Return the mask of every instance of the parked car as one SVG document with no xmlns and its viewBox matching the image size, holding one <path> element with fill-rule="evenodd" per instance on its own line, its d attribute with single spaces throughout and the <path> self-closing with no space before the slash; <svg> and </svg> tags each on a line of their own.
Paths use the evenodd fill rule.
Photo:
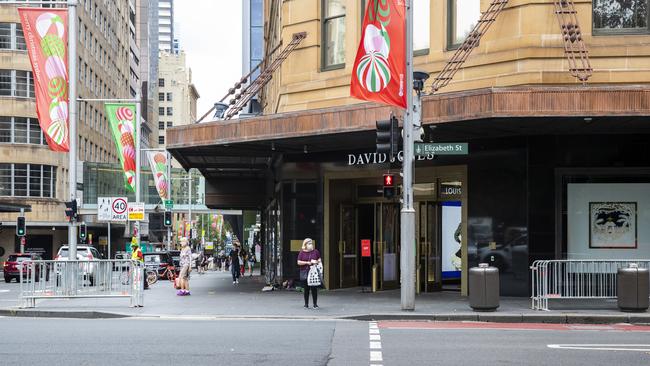
<svg viewBox="0 0 650 366">
<path fill-rule="evenodd" d="M 30 274 L 28 270 L 28 266 L 24 265 L 26 261 L 35 260 L 40 260 L 42 259 L 40 255 L 32 253 L 17 253 L 9 256 L 3 267 L 4 279 L 6 283 L 10 283 L 12 279 L 16 279 L 16 283 L 20 281 L 20 275 L 22 271 L 24 277 L 28 278 Z M 35 274 L 35 278 L 38 278 L 39 274 L 39 268 L 40 267 L 36 266 Z"/>
<path fill-rule="evenodd" d="M 157 272 L 159 279 L 161 276 L 169 265 L 173 265 L 173 260 L 171 255 L 167 252 L 152 252 L 148 253 L 144 253 L 144 263 L 147 268 L 153 270 Z"/>
<path fill-rule="evenodd" d="M 90 246 L 80 245 L 77 248 L 77 261 L 90 261 L 102 259 L 101 255 L 96 248 Z M 96 264 L 90 263 L 83 266 L 83 276 L 89 280 L 91 286 L 94 285 L 97 268 Z M 55 261 L 69 261 L 69 249 L 68 245 L 64 245 L 59 249 L 58 253 L 55 258 Z"/>
</svg>

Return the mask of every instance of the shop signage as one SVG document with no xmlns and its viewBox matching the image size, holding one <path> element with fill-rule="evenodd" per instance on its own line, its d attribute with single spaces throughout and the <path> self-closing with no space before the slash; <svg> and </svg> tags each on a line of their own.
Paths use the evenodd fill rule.
<svg viewBox="0 0 650 366">
<path fill-rule="evenodd" d="M 468 143 L 415 143 L 415 156 L 426 156 L 431 154 L 444 155 L 468 155 Z"/>
<path fill-rule="evenodd" d="M 131 221 L 142 221 L 144 220 L 144 216 L 145 208 L 144 202 L 132 202 L 128 204 L 128 220 Z"/>
<path fill-rule="evenodd" d="M 381 164 L 398 161 L 401 162 L 403 161 L 403 152 L 399 151 L 396 157 L 389 161 L 387 154 L 374 152 L 369 153 L 353 154 L 348 154 L 348 166 L 357 165 Z M 422 156 L 416 156 L 416 160 L 422 161 L 423 160 L 434 160 L 434 153 Z"/>
<path fill-rule="evenodd" d="M 361 241 L 361 245 L 362 257 L 370 257 L 371 255 L 371 241 L 368 239 L 362 239 Z"/>
</svg>

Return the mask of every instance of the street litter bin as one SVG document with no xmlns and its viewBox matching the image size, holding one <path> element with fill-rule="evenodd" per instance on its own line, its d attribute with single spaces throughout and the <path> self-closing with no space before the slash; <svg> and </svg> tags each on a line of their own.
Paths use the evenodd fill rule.
<svg viewBox="0 0 650 366">
<path fill-rule="evenodd" d="M 617 299 L 619 310 L 627 312 L 641 312 L 646 311 L 649 307 L 650 290 L 649 286 L 650 277 L 648 268 L 639 268 L 636 263 L 632 263 L 626 268 L 619 268 L 617 274 Z"/>
<path fill-rule="evenodd" d="M 474 267 L 469 270 L 469 306 L 475 311 L 494 311 L 499 307 L 500 297 L 499 274 L 498 268 L 492 267 L 485 263 L 480 263 L 478 267 Z"/>
</svg>

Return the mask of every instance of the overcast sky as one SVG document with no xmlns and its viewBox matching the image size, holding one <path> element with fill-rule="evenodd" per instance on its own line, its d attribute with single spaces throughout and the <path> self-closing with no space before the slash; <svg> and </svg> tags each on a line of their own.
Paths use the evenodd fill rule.
<svg viewBox="0 0 650 366">
<path fill-rule="evenodd" d="M 174 4 L 174 16 L 181 48 L 187 53 L 187 66 L 191 68 L 193 81 L 200 95 L 197 114 L 199 118 L 212 107 L 213 103 L 221 99 L 242 75 L 241 67 L 242 5 L 240 0 L 176 0 Z"/>
</svg>

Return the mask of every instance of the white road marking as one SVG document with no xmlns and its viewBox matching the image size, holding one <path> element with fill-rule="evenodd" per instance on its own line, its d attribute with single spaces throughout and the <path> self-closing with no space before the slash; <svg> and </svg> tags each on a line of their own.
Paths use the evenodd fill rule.
<svg viewBox="0 0 650 366">
<path fill-rule="evenodd" d="M 0 293 L 6 293 L 12 291 L 7 289 L 2 289 L 1 291 L 0 289 Z"/>
<path fill-rule="evenodd" d="M 383 355 L 381 350 L 382 346 L 381 343 L 381 339 L 377 322 L 369 322 L 369 334 L 370 362 L 370 366 L 381 366 L 380 364 L 374 363 L 383 361 Z"/>
<path fill-rule="evenodd" d="M 609 351 L 618 351 L 641 352 L 650 352 L 650 344 L 548 344 L 547 347 L 554 349 L 561 349 L 584 350 Z"/>
</svg>

